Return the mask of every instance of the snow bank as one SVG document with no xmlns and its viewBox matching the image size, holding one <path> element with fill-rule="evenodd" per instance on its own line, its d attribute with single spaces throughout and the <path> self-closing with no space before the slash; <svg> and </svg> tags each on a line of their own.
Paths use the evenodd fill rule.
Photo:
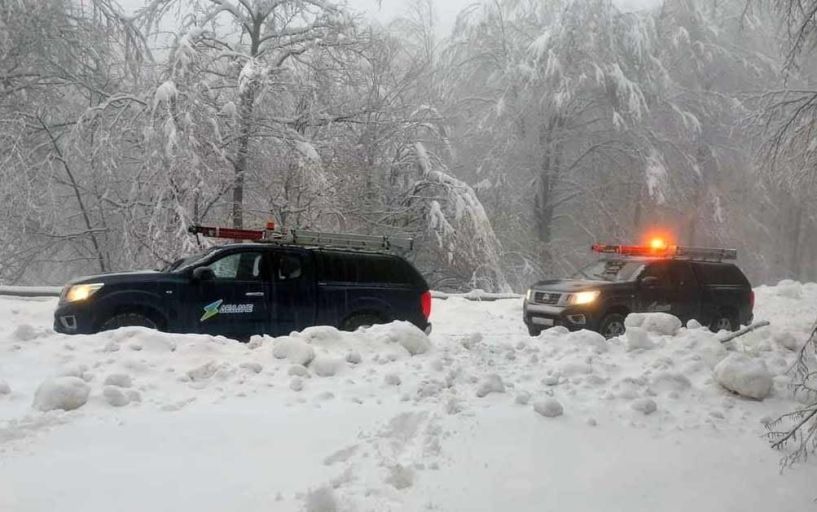
<svg viewBox="0 0 817 512">
<path fill-rule="evenodd" d="M 295 338 L 285 337 L 274 340 L 273 356 L 278 359 L 286 359 L 293 364 L 306 366 L 315 358 L 315 352 L 312 346 L 306 342 Z"/>
<path fill-rule="evenodd" d="M 676 317 L 667 313 L 656 312 L 652 313 L 632 313 L 627 316 L 625 320 L 625 327 L 628 329 L 635 327 L 641 328 L 650 333 L 655 334 L 669 336 L 674 336 L 682 326 L 682 322 Z"/>
<path fill-rule="evenodd" d="M 41 411 L 48 411 L 58 409 L 66 410 L 67 411 L 76 409 L 82 406 L 87 402 L 90 391 L 90 387 L 81 379 L 77 377 L 58 377 L 48 379 L 41 384 L 37 390 L 34 397 L 33 407 Z"/>
<path fill-rule="evenodd" d="M 746 355 L 738 353 L 733 353 L 719 363 L 714 370 L 714 374 L 718 382 L 725 388 L 745 397 L 762 400 L 769 396 L 773 383 L 773 379 L 763 360 L 752 358 Z"/>
</svg>

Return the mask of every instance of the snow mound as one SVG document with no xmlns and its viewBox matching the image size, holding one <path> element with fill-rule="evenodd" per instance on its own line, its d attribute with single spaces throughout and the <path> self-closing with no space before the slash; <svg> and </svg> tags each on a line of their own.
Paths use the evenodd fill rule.
<svg viewBox="0 0 817 512">
<path fill-rule="evenodd" d="M 543 416 L 552 418 L 553 417 L 557 417 L 562 415 L 564 411 L 562 404 L 557 400 L 553 398 L 547 398 L 547 399 L 536 401 L 533 406 L 534 411 Z"/>
<path fill-rule="evenodd" d="M 495 374 L 489 374 L 480 383 L 476 392 L 476 396 L 481 398 L 493 393 L 505 393 L 505 386 L 500 376 Z"/>
<path fill-rule="evenodd" d="M 651 313 L 632 313 L 627 316 L 625 320 L 625 326 L 628 330 L 633 327 L 639 327 L 650 333 L 659 335 L 672 336 L 676 335 L 682 326 L 681 320 L 671 314 L 660 312 L 655 312 Z"/>
<path fill-rule="evenodd" d="M 12 339 L 19 341 L 25 342 L 30 341 L 38 337 L 38 333 L 36 329 L 32 326 L 28 324 L 20 324 L 12 333 Z"/>
<path fill-rule="evenodd" d="M 41 411 L 48 411 L 58 409 L 69 411 L 76 409 L 84 405 L 87 401 L 90 391 L 90 387 L 79 377 L 66 377 L 49 378 L 39 386 L 35 393 L 33 407 Z"/>
<path fill-rule="evenodd" d="M 396 343 L 402 346 L 412 356 L 423 354 L 429 351 L 431 347 L 431 342 L 426 334 L 411 323 L 403 321 L 400 321 L 389 324 L 372 326 L 366 332 L 380 341 L 384 341 L 388 343 Z"/>
<path fill-rule="evenodd" d="M 587 330 L 579 330 L 581 331 L 569 332 L 564 338 L 564 342 L 573 344 L 577 346 L 591 347 L 593 349 L 598 352 L 606 352 L 608 349 L 608 345 L 606 339 L 600 334 L 596 332 Z"/>
<path fill-rule="evenodd" d="M 642 350 L 648 350 L 656 347 L 656 343 L 651 339 L 648 333 L 644 328 L 633 325 L 627 327 L 625 335 L 627 347 L 627 351 Z"/>
<path fill-rule="evenodd" d="M 333 489 L 328 486 L 324 486 L 309 492 L 308 492 L 305 498 L 304 508 L 306 512 L 338 512 L 338 507 Z"/>
<path fill-rule="evenodd" d="M 283 337 L 276 339 L 273 350 L 273 356 L 278 359 L 286 359 L 293 364 L 305 366 L 309 364 L 315 357 L 315 352 L 312 346 L 306 342 L 292 337 Z"/>
<path fill-rule="evenodd" d="M 800 339 L 794 334 L 787 330 L 777 332 L 772 335 L 772 338 L 777 344 L 786 349 L 795 352 L 801 349 L 806 339 Z"/>
<path fill-rule="evenodd" d="M 762 400 L 769 396 L 773 383 L 773 379 L 763 360 L 752 358 L 742 353 L 732 353 L 715 366 L 714 373 L 716 380 L 725 388 L 745 397 Z"/>
<path fill-rule="evenodd" d="M 797 300 L 802 299 L 803 293 L 803 287 L 800 282 L 789 280 L 781 280 L 776 287 L 776 293 L 779 297 L 783 297 Z"/>
<path fill-rule="evenodd" d="M 0 395 L 5 395 L 10 394 L 11 390 L 10 385 L 9 387 L 8 383 L 1 379 L 0 380 Z"/>
</svg>

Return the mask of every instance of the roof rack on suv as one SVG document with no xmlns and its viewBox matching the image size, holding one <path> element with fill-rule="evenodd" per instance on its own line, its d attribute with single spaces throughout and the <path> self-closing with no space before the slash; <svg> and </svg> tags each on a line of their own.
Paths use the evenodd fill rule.
<svg viewBox="0 0 817 512">
<path fill-rule="evenodd" d="M 270 222 L 264 230 L 254 230 L 227 228 L 193 225 L 188 228 L 189 233 L 208 237 L 238 240 L 249 240 L 272 244 L 338 248 L 358 250 L 395 252 L 396 251 L 410 251 L 414 249 L 414 240 L 408 237 L 367 235 L 325 232 L 297 229 L 278 229 Z"/>
<path fill-rule="evenodd" d="M 604 244 L 595 244 L 590 248 L 595 252 L 609 254 L 618 254 L 624 256 L 634 256 L 664 258 L 681 258 L 701 260 L 712 260 L 717 261 L 737 259 L 737 250 L 733 249 L 672 246 L 655 245 L 651 246 L 618 245 Z"/>
</svg>

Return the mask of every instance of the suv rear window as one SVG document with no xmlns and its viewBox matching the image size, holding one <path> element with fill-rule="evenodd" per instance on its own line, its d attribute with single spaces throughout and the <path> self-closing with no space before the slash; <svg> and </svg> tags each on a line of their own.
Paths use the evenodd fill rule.
<svg viewBox="0 0 817 512">
<path fill-rule="evenodd" d="M 406 262 L 399 258 L 385 255 L 326 252 L 320 252 L 319 281 L 330 282 L 349 282 L 403 284 L 414 284 L 414 273 Z"/>
<path fill-rule="evenodd" d="M 740 285 L 745 286 L 749 286 L 749 282 L 739 268 L 731 264 L 716 263 L 694 262 L 693 265 L 698 276 L 701 282 L 705 284 Z"/>
</svg>

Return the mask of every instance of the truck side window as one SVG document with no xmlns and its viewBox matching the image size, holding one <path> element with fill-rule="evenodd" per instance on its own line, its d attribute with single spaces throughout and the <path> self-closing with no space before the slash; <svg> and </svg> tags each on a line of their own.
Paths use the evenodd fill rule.
<svg viewBox="0 0 817 512">
<path fill-rule="evenodd" d="M 263 274 L 263 254 L 259 252 L 241 252 L 227 255 L 219 259 L 208 265 L 214 272 L 216 279 L 224 279 L 246 281 L 262 280 Z"/>
<path fill-rule="evenodd" d="M 671 278 L 673 287 L 679 289 L 685 289 L 694 288 L 696 284 L 696 280 L 691 267 L 687 262 L 679 262 L 673 262 L 670 271 Z"/>
<path fill-rule="evenodd" d="M 293 254 L 283 253 L 275 256 L 275 279 L 278 281 L 284 281 L 293 280 L 301 277 L 302 273 L 302 267 L 300 258 Z"/>
<path fill-rule="evenodd" d="M 664 261 L 657 263 L 653 263 L 646 266 L 641 276 L 642 279 L 649 276 L 658 278 L 658 288 L 670 289 L 672 285 L 667 265 Z"/>
</svg>

